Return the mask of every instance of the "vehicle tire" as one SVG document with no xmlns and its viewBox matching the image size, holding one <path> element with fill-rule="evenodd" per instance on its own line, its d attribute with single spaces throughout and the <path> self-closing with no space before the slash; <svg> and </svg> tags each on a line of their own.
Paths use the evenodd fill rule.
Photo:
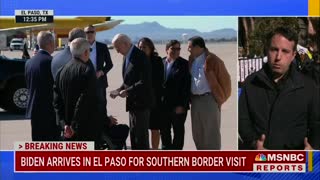
<svg viewBox="0 0 320 180">
<path fill-rule="evenodd" d="M 2 91 L 0 91 L 0 108 L 3 108 L 3 103 L 4 101 L 3 96 L 4 92 Z"/>
<path fill-rule="evenodd" d="M 3 107 L 5 110 L 17 113 L 24 113 L 26 109 L 27 106 L 28 94 L 26 86 L 26 82 L 25 84 L 24 80 L 14 80 L 16 81 L 12 81 L 6 86 L 3 98 Z"/>
</svg>

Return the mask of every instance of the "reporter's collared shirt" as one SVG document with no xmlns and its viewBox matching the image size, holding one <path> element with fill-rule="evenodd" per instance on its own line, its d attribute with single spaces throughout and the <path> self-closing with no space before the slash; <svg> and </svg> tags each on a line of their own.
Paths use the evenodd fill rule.
<svg viewBox="0 0 320 180">
<path fill-rule="evenodd" d="M 96 57 L 97 57 L 96 45 L 96 41 L 94 41 L 94 42 L 91 46 L 90 59 L 93 64 L 95 71 L 97 70 L 97 61 Z"/>
<path fill-rule="evenodd" d="M 192 77 L 191 82 L 191 90 L 192 94 L 200 95 L 203 94 L 210 92 L 211 92 L 209 85 L 204 72 L 205 58 L 206 60 L 205 53 L 203 53 L 195 59 L 192 65 L 191 73 Z"/>
</svg>

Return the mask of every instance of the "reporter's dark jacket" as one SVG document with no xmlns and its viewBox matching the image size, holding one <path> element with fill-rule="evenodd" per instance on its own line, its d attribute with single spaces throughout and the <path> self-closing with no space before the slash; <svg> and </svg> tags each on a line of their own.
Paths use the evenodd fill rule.
<svg viewBox="0 0 320 180">
<path fill-rule="evenodd" d="M 319 105 L 319 90 L 311 79 L 297 71 L 291 67 L 284 79 L 286 79 L 277 86 L 272 80 L 269 66 L 266 64 L 261 70 L 249 76 L 246 80 L 239 99 L 239 114 L 238 123 L 240 136 L 244 143 L 253 147 L 254 143 L 263 134 L 267 135 L 263 146 L 267 149 L 304 149 L 304 138 L 307 137 L 309 142 L 314 149 L 319 149 L 320 141 L 320 128 Z M 246 149 L 251 149 L 247 146 Z"/>
</svg>

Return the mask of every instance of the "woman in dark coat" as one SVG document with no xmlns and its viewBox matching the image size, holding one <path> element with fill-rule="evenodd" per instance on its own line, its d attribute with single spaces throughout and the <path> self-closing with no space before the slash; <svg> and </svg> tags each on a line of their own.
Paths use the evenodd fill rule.
<svg viewBox="0 0 320 180">
<path fill-rule="evenodd" d="M 149 129 L 151 129 L 151 135 L 152 149 L 157 150 L 159 146 L 160 138 L 161 116 L 161 112 L 160 108 L 162 93 L 162 86 L 164 78 L 164 69 L 161 57 L 159 57 L 157 52 L 156 51 L 153 43 L 151 39 L 144 37 L 138 41 L 138 46 L 140 50 L 144 51 L 147 57 L 151 62 L 152 66 L 152 85 L 154 93 L 153 93 L 155 97 L 155 104 L 152 109 L 151 112 L 149 124 Z"/>
</svg>

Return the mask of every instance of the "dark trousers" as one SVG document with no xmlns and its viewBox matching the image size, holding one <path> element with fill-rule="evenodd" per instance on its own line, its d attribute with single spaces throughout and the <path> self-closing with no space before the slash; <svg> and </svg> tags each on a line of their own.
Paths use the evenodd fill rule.
<svg viewBox="0 0 320 180">
<path fill-rule="evenodd" d="M 96 148 L 98 150 L 103 150 L 108 148 L 110 150 L 119 150 L 126 149 L 126 140 L 128 136 L 129 132 L 129 126 L 125 124 L 121 124 L 117 125 L 113 125 L 113 126 L 108 128 L 103 132 L 101 136 L 101 140 L 97 143 Z"/>
<path fill-rule="evenodd" d="M 150 148 L 149 145 L 149 137 L 148 130 L 149 126 L 150 110 L 148 109 L 144 109 L 146 110 L 135 110 L 129 111 L 130 130 L 130 134 L 131 146 L 132 150 L 147 150 Z"/>
<path fill-rule="evenodd" d="M 103 127 L 101 123 L 98 126 L 98 122 L 93 120 L 97 120 L 95 119 L 91 119 L 91 122 L 82 124 L 80 125 L 77 123 L 72 126 L 73 130 L 74 130 L 74 134 L 71 138 L 67 138 L 63 137 L 63 140 L 66 141 L 90 141 L 94 142 L 95 148 L 95 150 L 100 150 L 99 147 L 101 144 L 101 139 L 100 137 L 102 133 L 102 129 Z M 88 121 L 90 121 L 89 118 Z"/>
<path fill-rule="evenodd" d="M 118 124 L 120 125 L 115 125 L 111 127 L 107 133 L 107 134 L 110 138 L 112 142 L 115 147 L 113 147 L 117 150 L 119 150 L 123 149 L 124 146 L 129 133 L 129 127 L 127 125 L 123 124 Z"/>
<path fill-rule="evenodd" d="M 176 114 L 172 109 L 168 110 L 164 110 L 164 113 L 163 124 L 160 130 L 162 145 L 162 149 L 167 150 L 182 150 L 184 145 L 184 137 L 185 131 L 184 124 L 186 120 L 187 113 L 180 114 Z M 171 127 L 173 127 L 174 138 L 172 140 L 171 131 Z"/>
<path fill-rule="evenodd" d="M 107 104 L 106 91 L 106 87 L 105 82 L 99 79 L 97 84 L 98 88 L 97 86 L 98 93 L 97 91 L 99 102 L 99 107 L 103 108 L 101 109 L 103 112 L 104 113 L 107 115 Z"/>
<path fill-rule="evenodd" d="M 32 118 L 31 121 L 32 137 L 32 141 L 57 141 L 61 140 L 61 132 L 59 127 L 54 123 L 56 121 L 52 120 L 50 124 L 49 120 L 46 125 L 43 121 L 47 121 L 46 120 L 45 118 Z"/>
</svg>

